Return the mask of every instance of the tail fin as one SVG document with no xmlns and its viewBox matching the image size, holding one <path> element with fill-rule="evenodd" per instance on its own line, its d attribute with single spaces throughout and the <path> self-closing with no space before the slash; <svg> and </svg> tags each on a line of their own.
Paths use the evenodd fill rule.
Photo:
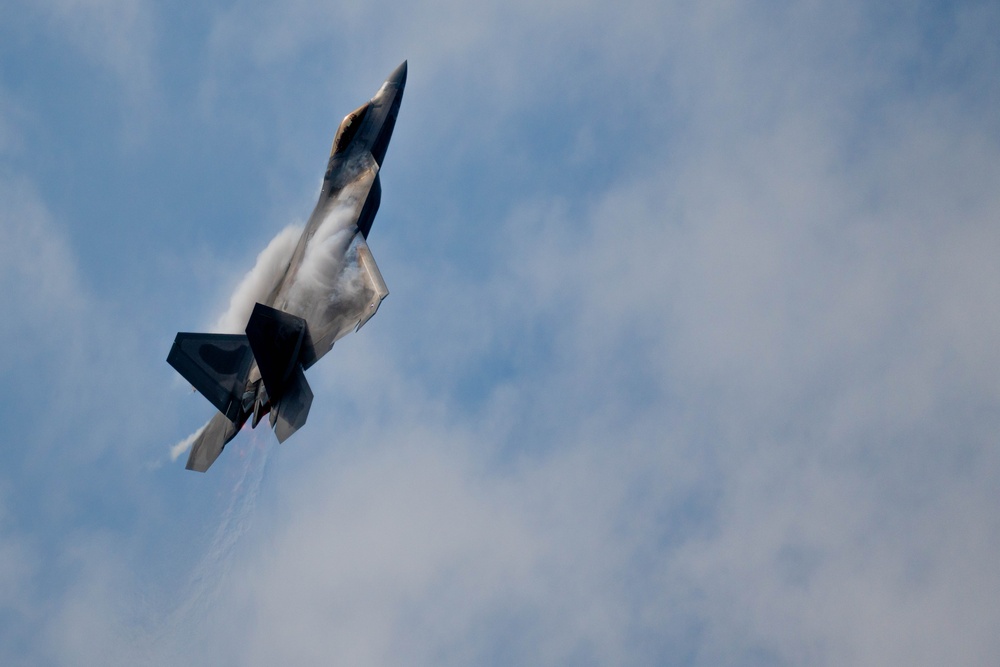
<svg viewBox="0 0 1000 667">
<path fill-rule="evenodd" d="M 305 424 L 314 396 L 305 378 L 301 361 L 303 347 L 311 345 L 306 321 L 300 317 L 257 303 L 247 325 L 245 335 L 178 333 L 166 360 L 219 410 L 194 443 L 187 465 L 188 469 L 205 472 L 252 413 L 255 426 L 261 415 L 260 395 L 266 395 L 272 404 L 271 422 L 279 441 L 283 441 Z M 264 388 L 260 388 L 257 380 L 248 388 L 250 369 L 255 360 Z"/>
<path fill-rule="evenodd" d="M 313 394 L 304 376 L 301 361 L 302 347 L 310 344 L 306 320 L 257 302 L 246 328 L 247 339 L 255 357 L 267 393 L 276 403 L 273 422 L 278 442 L 283 442 L 305 423 L 313 398 Z"/>
<path fill-rule="evenodd" d="M 168 356 L 167 361 L 201 393 L 231 422 L 235 422 L 242 413 L 241 403 L 253 355 L 246 335 L 187 333 L 178 333 Z"/>
<path fill-rule="evenodd" d="M 233 439 L 238 432 L 239 428 L 222 413 L 216 413 L 193 443 L 186 467 L 189 470 L 204 472 L 213 464 L 227 443 Z"/>
<path fill-rule="evenodd" d="M 269 395 L 273 398 L 280 398 L 295 369 L 300 363 L 300 356 L 307 331 L 306 320 L 288 313 L 257 302 L 247 324 L 245 337 L 256 359 L 261 377 Z"/>
</svg>

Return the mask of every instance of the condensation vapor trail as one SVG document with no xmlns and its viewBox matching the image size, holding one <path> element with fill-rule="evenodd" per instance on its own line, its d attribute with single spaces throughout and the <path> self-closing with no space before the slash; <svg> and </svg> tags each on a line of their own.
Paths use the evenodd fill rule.
<svg viewBox="0 0 1000 667">
<path fill-rule="evenodd" d="M 231 296 L 228 308 L 213 325 L 212 330 L 218 333 L 242 333 L 246 326 L 254 306 L 258 302 L 265 302 L 274 288 L 284 275 L 302 231 L 301 225 L 289 225 L 275 236 L 258 256 L 254 266 L 244 277 Z"/>
<path fill-rule="evenodd" d="M 228 501 L 220 516 L 212 539 L 193 571 L 177 606 L 166 614 L 158 629 L 154 632 L 149 649 L 155 652 L 182 647 L 172 647 L 167 644 L 179 637 L 197 633 L 211 621 L 211 611 L 230 581 L 230 572 L 236 546 L 253 525 L 254 515 L 273 444 L 270 432 L 251 432 L 241 453 L 245 453 L 243 466 L 228 491 Z"/>
</svg>

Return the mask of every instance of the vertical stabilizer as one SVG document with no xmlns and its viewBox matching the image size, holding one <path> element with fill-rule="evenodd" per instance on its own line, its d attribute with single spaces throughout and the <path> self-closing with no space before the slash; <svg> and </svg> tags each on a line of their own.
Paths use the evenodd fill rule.
<svg viewBox="0 0 1000 667">
<path fill-rule="evenodd" d="M 306 335 L 306 320 L 257 302 L 246 328 L 246 337 L 252 350 L 269 397 L 276 398 L 281 396 L 297 365 L 299 365 L 303 342 Z"/>
</svg>

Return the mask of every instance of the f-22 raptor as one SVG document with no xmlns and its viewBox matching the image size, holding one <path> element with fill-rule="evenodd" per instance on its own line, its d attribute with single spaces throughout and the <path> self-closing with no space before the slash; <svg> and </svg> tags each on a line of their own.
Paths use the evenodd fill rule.
<svg viewBox="0 0 1000 667">
<path fill-rule="evenodd" d="M 219 410 L 194 440 L 186 468 L 204 473 L 248 420 L 254 428 L 266 414 L 280 443 L 304 425 L 314 396 L 303 372 L 330 350 L 336 340 L 362 327 L 375 313 L 388 291 L 366 241 L 380 204 L 381 192 L 379 173 L 396 121 L 408 73 L 405 61 L 390 74 L 373 98 L 345 117 L 335 135 L 318 202 L 285 269 L 262 302 L 256 302 L 243 334 L 178 333 L 166 360 Z"/>
</svg>

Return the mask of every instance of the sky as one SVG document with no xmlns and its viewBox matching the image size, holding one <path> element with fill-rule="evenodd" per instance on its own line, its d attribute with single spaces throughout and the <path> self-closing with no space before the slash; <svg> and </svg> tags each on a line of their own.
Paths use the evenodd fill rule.
<svg viewBox="0 0 1000 667">
<path fill-rule="evenodd" d="M 995 2 L 649 1 L 202 2 L 190 6 L 149 0 L 11 0 L 0 7 L 0 496 L 0 664 L 85 665 L 988 665 L 1000 654 L 1000 263 L 1000 7 Z M 242 432 L 205 475 L 188 472 L 170 450 L 209 419 L 213 409 L 164 362 L 176 331 L 209 331 L 268 242 L 312 212 L 336 127 L 406 58 L 408 83 L 382 174 L 382 205 L 368 242 L 390 291 L 377 316 L 308 371 L 315 397 L 307 425 L 281 446 L 267 429 Z"/>
</svg>

